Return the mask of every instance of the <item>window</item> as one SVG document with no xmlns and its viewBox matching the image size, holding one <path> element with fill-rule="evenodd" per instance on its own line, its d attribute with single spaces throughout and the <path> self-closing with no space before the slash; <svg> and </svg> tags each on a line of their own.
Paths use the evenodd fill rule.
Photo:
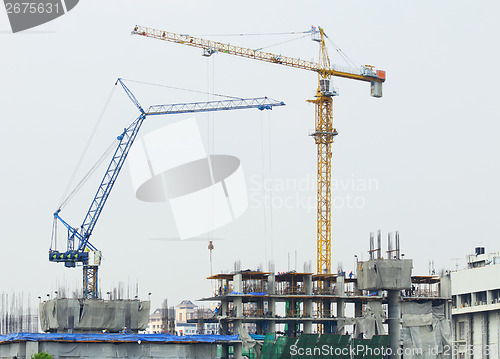
<svg viewBox="0 0 500 359">
<path fill-rule="evenodd" d="M 483 292 L 477 292 L 476 295 L 476 303 L 473 303 L 473 305 L 482 305 L 486 304 L 487 300 L 487 296 L 486 291 L 481 291 Z"/>
<path fill-rule="evenodd" d="M 459 340 L 465 340 L 465 322 L 459 322 L 459 331 L 458 329 L 459 335 Z"/>
</svg>

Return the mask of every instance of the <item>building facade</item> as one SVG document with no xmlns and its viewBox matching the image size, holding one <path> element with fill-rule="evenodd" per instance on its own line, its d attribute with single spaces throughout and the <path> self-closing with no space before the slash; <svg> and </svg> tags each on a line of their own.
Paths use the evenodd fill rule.
<svg viewBox="0 0 500 359">
<path fill-rule="evenodd" d="M 424 356 L 429 359 L 440 359 L 451 358 L 451 353 L 445 352 L 445 345 L 451 341 L 451 281 L 449 277 L 425 276 L 411 276 L 412 262 L 406 259 L 385 259 L 376 257 L 369 261 L 358 263 L 358 277 L 333 274 L 320 274 L 291 272 L 277 273 L 246 270 L 212 275 L 209 279 L 216 281 L 214 296 L 202 299 L 219 303 L 213 318 L 206 318 L 206 322 L 220 323 L 220 334 L 260 334 L 275 333 L 293 337 L 303 334 L 320 333 L 351 334 L 355 338 L 371 338 L 375 335 L 391 334 L 391 346 L 396 354 L 395 358 L 412 359 Z M 245 328 L 250 324 L 255 328 L 251 331 Z M 418 350 L 422 351 L 419 357 Z"/>
<path fill-rule="evenodd" d="M 454 334 L 454 342 L 453 349 L 456 359 L 499 359 L 500 327 L 500 252 L 490 253 L 485 253 L 484 247 L 477 247 L 474 255 L 467 256 L 467 269 L 451 272 L 452 288 L 452 323 Z"/>
<path fill-rule="evenodd" d="M 189 300 L 184 300 L 174 308 L 172 307 L 168 309 L 158 308 L 149 316 L 148 326 L 144 333 L 149 334 L 154 334 L 165 333 L 175 335 L 216 334 L 218 333 L 218 323 L 205 323 L 195 318 L 211 318 L 215 315 L 211 309 L 201 308 L 196 305 Z"/>
<path fill-rule="evenodd" d="M 166 309 L 162 308 L 158 308 L 149 316 L 148 325 L 145 331 L 146 334 L 158 334 L 160 333 L 175 334 L 175 309 L 173 308 Z"/>
</svg>

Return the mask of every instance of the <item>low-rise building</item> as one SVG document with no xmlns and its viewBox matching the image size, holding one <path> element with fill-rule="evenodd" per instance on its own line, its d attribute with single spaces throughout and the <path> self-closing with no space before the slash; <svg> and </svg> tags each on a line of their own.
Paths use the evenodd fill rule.
<svg viewBox="0 0 500 359">
<path fill-rule="evenodd" d="M 173 308 L 166 309 L 162 308 L 158 308 L 149 316 L 148 325 L 145 331 L 146 334 L 157 334 L 162 333 L 175 334 L 175 309 Z"/>
<path fill-rule="evenodd" d="M 218 334 L 218 323 L 200 321 L 201 318 L 213 318 L 215 314 L 212 309 L 203 308 L 196 305 L 189 300 L 184 300 L 174 308 L 172 307 L 168 309 L 160 308 L 156 309 L 149 317 L 147 329 L 145 331 L 146 334 L 154 334 L 165 333 L 175 335 L 215 334 Z"/>
</svg>

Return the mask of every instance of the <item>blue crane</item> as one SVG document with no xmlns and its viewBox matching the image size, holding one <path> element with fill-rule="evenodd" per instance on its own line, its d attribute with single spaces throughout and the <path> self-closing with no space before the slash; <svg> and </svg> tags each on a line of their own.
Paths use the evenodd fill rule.
<svg viewBox="0 0 500 359">
<path fill-rule="evenodd" d="M 91 235 L 126 159 L 132 145 L 146 116 L 230 110 L 255 108 L 261 110 L 271 110 L 275 106 L 285 106 L 284 102 L 272 100 L 266 97 L 245 99 L 235 99 L 227 100 L 150 106 L 147 110 L 143 109 L 134 95 L 124 83 L 122 79 L 118 79 L 116 84 L 120 84 L 129 98 L 140 111 L 140 115 L 117 137 L 118 143 L 115 151 L 83 222 L 79 228 L 74 227 L 61 218 L 59 208 L 54 214 L 55 223 L 60 222 L 67 228 L 67 248 L 64 252 L 49 248 L 49 262 L 63 262 L 66 267 L 74 267 L 81 264 L 83 268 L 83 299 L 98 299 L 98 270 L 101 260 L 101 252 L 90 241 Z"/>
</svg>

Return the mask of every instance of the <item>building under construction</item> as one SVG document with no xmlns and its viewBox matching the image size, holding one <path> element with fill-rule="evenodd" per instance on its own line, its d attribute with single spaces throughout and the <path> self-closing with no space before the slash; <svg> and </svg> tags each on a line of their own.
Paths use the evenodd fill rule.
<svg viewBox="0 0 500 359">
<path fill-rule="evenodd" d="M 136 357 L 141 358 L 172 357 L 195 358 L 227 358 L 231 357 L 291 358 L 293 348 L 300 346 L 311 348 L 329 344 L 336 348 L 350 348 L 362 344 L 367 348 L 371 346 L 388 350 L 398 358 L 451 358 L 446 349 L 451 343 L 451 276 L 412 276 L 412 259 L 401 258 L 398 235 L 394 244 L 389 238 L 387 254 L 383 259 L 379 236 L 375 246 L 373 235 L 370 241 L 369 260 L 357 262 L 357 273 L 317 274 L 309 272 L 264 272 L 238 269 L 231 273 L 218 273 L 207 278 L 216 282 L 215 292 L 202 300 L 216 302 L 215 316 L 196 316 L 189 320 L 201 329 L 209 322 L 218 325 L 219 333 L 181 336 L 163 334 L 138 334 L 146 328 L 150 309 L 149 303 L 136 300 L 82 300 L 57 298 L 40 303 L 40 324 L 46 334 L 10 334 L 0 338 L 0 357 L 29 358 L 31 354 L 41 351 L 48 351 L 56 358 L 65 358 L 72 352 L 77 357 L 100 358 Z"/>
<path fill-rule="evenodd" d="M 134 300 L 99 300 L 98 275 L 102 254 L 90 240 L 93 231 L 130 149 L 146 116 L 252 108 L 262 110 L 285 104 L 267 98 L 242 100 L 210 101 L 202 106 L 198 103 L 152 106 L 145 110 L 121 79 L 116 80 L 139 111 L 138 117 L 117 137 L 118 141 L 112 160 L 80 226 L 73 226 L 63 220 L 61 211 L 71 196 L 62 201 L 54 213 L 54 247 L 49 249 L 49 260 L 70 267 L 83 266 L 83 297 L 79 299 L 58 298 L 40 303 L 40 325 L 47 334 L 35 335 L 8 335 L 0 338 L 0 357 L 28 358 L 40 351 L 47 351 L 55 358 L 81 357 L 96 358 L 134 357 L 139 358 L 230 358 L 255 357 L 264 359 L 292 357 L 293 346 L 314 349 L 323 344 L 345 349 L 361 344 L 380 349 L 388 349 L 392 357 L 414 358 L 449 358 L 445 348 L 450 344 L 451 292 L 449 277 L 412 276 L 412 259 L 401 258 L 397 234 L 394 243 L 389 236 L 387 255 L 383 258 L 380 233 L 375 246 L 374 235 L 370 241 L 369 260 L 357 263 L 356 273 L 331 273 L 331 194 L 332 144 L 337 132 L 333 125 L 333 97 L 339 93 L 330 80 L 336 76 L 369 83 L 371 96 L 378 98 L 382 96 L 382 85 L 387 77 L 385 72 L 367 64 L 357 68 L 338 67 L 329 61 L 326 45 L 327 37 L 323 29 L 314 27 L 307 32 L 319 45 L 319 62 L 308 61 L 140 26 L 135 26 L 133 34 L 201 48 L 205 57 L 219 52 L 314 72 L 318 79 L 314 100 L 308 100 L 315 105 L 315 131 L 311 134 L 317 147 L 317 272 L 267 272 L 237 269 L 232 273 L 219 273 L 208 278 L 216 282 L 216 291 L 201 300 L 219 303 L 214 317 L 203 316 L 189 319 L 202 329 L 207 321 L 218 325 L 220 333 L 208 335 L 178 336 L 163 334 L 137 334 L 146 329 L 150 310 L 149 302 Z M 57 223 L 67 229 L 66 249 L 57 249 Z M 358 358 L 381 358 L 389 354 L 369 355 L 365 353 Z M 347 358 L 346 354 L 329 356 Z M 225 200 L 229 193 L 224 185 Z"/>
<path fill-rule="evenodd" d="M 412 259 L 401 259 L 398 235 L 394 247 L 389 237 L 387 257 L 382 258 L 379 234 L 378 247 L 374 246 L 373 235 L 371 239 L 370 260 L 358 262 L 356 276 L 348 275 L 341 271 L 337 274 L 321 274 L 290 272 L 280 273 L 245 270 L 237 270 L 232 273 L 218 273 L 207 278 L 216 282 L 214 295 L 201 300 L 221 302 L 216 315 L 212 319 L 200 318 L 192 319 L 202 327 L 204 321 L 220 322 L 220 334 L 245 336 L 248 330 L 256 330 L 252 334 L 262 335 L 276 333 L 289 337 L 315 333 L 336 334 L 344 335 L 351 334 L 352 338 L 369 339 L 381 335 L 390 335 L 390 346 L 392 353 L 402 353 L 398 357 L 409 358 L 418 357 L 419 351 L 426 353 L 426 358 L 443 358 L 450 357 L 445 349 L 451 345 L 451 283 L 449 275 L 440 278 L 436 276 L 412 276 Z M 235 353 L 239 355 L 245 347 L 243 341 L 243 348 L 235 349 Z"/>
</svg>

